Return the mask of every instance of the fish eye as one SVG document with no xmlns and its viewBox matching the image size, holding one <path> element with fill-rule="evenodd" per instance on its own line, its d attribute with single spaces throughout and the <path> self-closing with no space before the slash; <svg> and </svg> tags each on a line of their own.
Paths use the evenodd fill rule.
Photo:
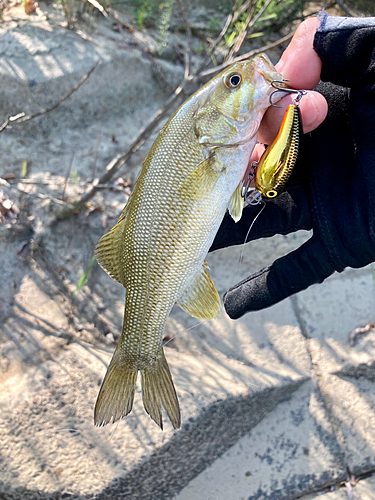
<svg viewBox="0 0 375 500">
<path fill-rule="evenodd" d="M 241 74 L 237 73 L 233 73 L 229 75 L 228 75 L 226 79 L 225 80 L 225 85 L 229 88 L 233 89 L 238 87 L 242 82 L 242 78 Z"/>
</svg>

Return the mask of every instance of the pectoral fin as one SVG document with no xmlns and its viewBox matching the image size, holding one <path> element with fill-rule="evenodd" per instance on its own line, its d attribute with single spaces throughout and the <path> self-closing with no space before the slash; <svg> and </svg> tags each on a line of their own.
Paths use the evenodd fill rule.
<svg viewBox="0 0 375 500">
<path fill-rule="evenodd" d="M 198 200 L 202 198 L 213 189 L 221 174 L 221 169 L 218 163 L 215 153 L 212 153 L 209 157 L 201 162 L 184 180 L 179 189 L 179 195 L 183 198 L 187 198 L 195 200 Z"/>
<path fill-rule="evenodd" d="M 178 302 L 178 305 L 192 316 L 201 319 L 211 319 L 215 317 L 219 314 L 221 306 L 220 298 L 212 280 L 207 271 L 208 267 L 206 263 L 204 263 L 201 272 L 193 283 L 184 293 Z"/>
<path fill-rule="evenodd" d="M 241 181 L 232 195 L 228 209 L 230 214 L 235 222 L 237 222 L 241 219 L 243 208 L 244 203 L 243 199 L 241 195 L 242 187 L 242 181 Z"/>
</svg>

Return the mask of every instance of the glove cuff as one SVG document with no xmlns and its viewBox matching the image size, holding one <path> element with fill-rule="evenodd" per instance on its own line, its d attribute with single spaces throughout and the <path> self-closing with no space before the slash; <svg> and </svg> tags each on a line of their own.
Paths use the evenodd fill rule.
<svg viewBox="0 0 375 500">
<path fill-rule="evenodd" d="M 259 310 L 270 306 L 293 294 L 305 289 L 311 285 L 325 280 L 334 270 L 327 258 L 325 249 L 318 236 L 314 235 L 309 241 L 293 252 L 277 260 L 269 267 L 265 268 L 234 286 L 224 296 L 224 306 L 229 316 L 233 319 L 237 319 L 247 312 Z"/>
</svg>

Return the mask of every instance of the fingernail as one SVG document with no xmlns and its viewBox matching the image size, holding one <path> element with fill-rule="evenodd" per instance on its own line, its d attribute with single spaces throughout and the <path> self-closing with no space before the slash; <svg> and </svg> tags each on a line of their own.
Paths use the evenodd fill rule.
<svg viewBox="0 0 375 500">
<path fill-rule="evenodd" d="M 319 111 L 318 107 L 314 98 L 314 95 L 310 93 L 306 93 L 308 94 L 303 98 L 308 102 L 305 102 L 305 106 L 307 103 L 307 109 L 306 110 L 304 122 L 303 121 L 304 128 L 309 128 L 314 125 L 317 121 L 319 116 Z"/>
<path fill-rule="evenodd" d="M 283 78 L 288 78 L 288 67 L 290 63 L 289 48 L 287 48 L 282 55 L 281 59 L 279 61 L 276 65 L 276 68 L 279 73 L 283 74 Z M 292 62 L 293 64 L 293 59 Z"/>
<path fill-rule="evenodd" d="M 281 58 L 277 64 L 275 66 L 278 72 L 281 73 L 282 73 L 282 71 L 285 65 L 285 63 L 282 58 Z"/>
</svg>

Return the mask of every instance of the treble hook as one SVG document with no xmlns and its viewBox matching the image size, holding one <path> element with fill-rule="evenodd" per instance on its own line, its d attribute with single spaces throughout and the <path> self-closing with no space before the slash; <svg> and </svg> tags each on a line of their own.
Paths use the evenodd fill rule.
<svg viewBox="0 0 375 500">
<path fill-rule="evenodd" d="M 282 87 L 281 85 L 285 85 L 288 80 L 284 80 L 280 81 L 279 80 L 275 80 L 271 82 L 271 86 L 276 90 L 270 94 L 269 99 L 271 106 L 279 108 L 281 107 L 273 103 L 272 97 L 278 92 L 284 92 L 290 94 L 297 94 L 297 95 L 293 101 L 293 105 L 294 104 L 298 106 L 300 101 L 302 97 L 303 96 L 307 94 L 306 90 L 299 90 L 286 87 Z"/>
<path fill-rule="evenodd" d="M 254 189 L 255 188 L 250 188 L 250 185 L 255 176 L 255 173 L 258 162 L 254 161 L 251 164 L 250 170 L 246 181 L 244 180 L 242 184 L 241 191 L 241 196 L 248 204 L 252 205 L 256 205 L 260 203 L 262 199 L 261 197 L 261 193 Z"/>
</svg>

